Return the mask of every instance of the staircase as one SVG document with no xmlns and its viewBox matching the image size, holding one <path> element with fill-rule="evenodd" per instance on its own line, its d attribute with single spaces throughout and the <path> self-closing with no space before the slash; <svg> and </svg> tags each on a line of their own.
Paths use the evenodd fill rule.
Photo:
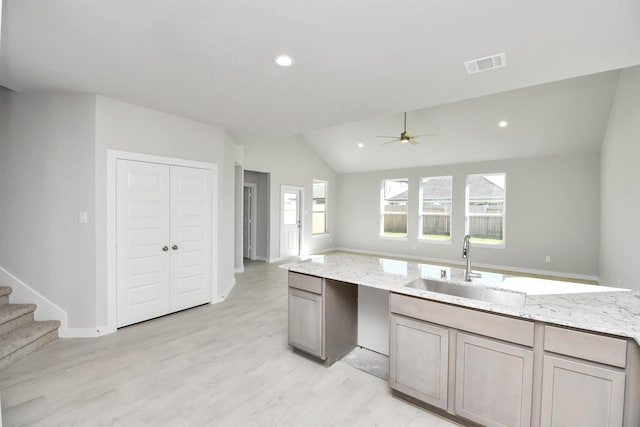
<svg viewBox="0 0 640 427">
<path fill-rule="evenodd" d="M 4 369 L 19 359 L 31 353 L 46 344 L 58 338 L 59 321 L 34 321 L 35 304 L 9 304 L 9 296 L 13 290 L 9 287 L 0 287 L 0 370 Z"/>
</svg>

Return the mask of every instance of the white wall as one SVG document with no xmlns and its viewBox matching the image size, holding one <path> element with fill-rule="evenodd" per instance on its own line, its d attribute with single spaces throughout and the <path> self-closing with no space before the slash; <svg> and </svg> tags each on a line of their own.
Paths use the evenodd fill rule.
<svg viewBox="0 0 640 427">
<path fill-rule="evenodd" d="M 10 115 L 3 127 L 5 136 L 0 147 L 0 257 L 0 265 L 34 290 L 67 310 L 69 327 L 89 327 L 95 324 L 96 295 L 95 278 L 96 247 L 95 242 L 94 177 L 94 138 L 95 96 L 62 94 L 25 94 L 12 93 L 10 97 Z M 78 224 L 78 211 L 88 211 L 88 224 Z"/>
<path fill-rule="evenodd" d="M 573 155 L 395 170 L 339 175 L 338 247 L 378 253 L 390 253 L 412 257 L 445 260 L 462 263 L 461 252 L 464 231 L 466 174 L 506 172 L 507 209 L 506 222 L 506 245 L 505 249 L 472 247 L 473 264 L 562 273 L 580 276 L 597 276 L 599 220 L 599 153 L 583 153 Z M 418 212 L 419 179 L 425 176 L 453 175 L 453 187 L 452 244 L 430 243 L 418 240 L 419 225 Z M 404 242 L 379 238 L 380 217 L 379 213 L 381 180 L 389 178 L 409 178 L 409 197 L 408 239 Z M 551 256 L 551 263 L 544 262 L 547 255 Z"/>
<path fill-rule="evenodd" d="M 219 293 L 225 293 L 234 284 L 234 192 L 236 147 L 222 128 L 99 96 L 96 102 L 96 127 L 95 131 L 96 153 L 95 185 L 97 221 L 96 232 L 97 249 L 96 253 L 97 325 L 103 325 L 106 321 L 106 187 L 106 155 L 107 149 L 119 150 L 214 163 L 218 165 L 220 191 L 218 195 L 218 285 Z"/>
<path fill-rule="evenodd" d="M 267 260 L 269 256 L 268 254 L 269 240 L 269 218 L 270 214 L 269 209 L 269 174 L 244 170 L 244 182 L 256 184 L 257 197 L 256 198 L 256 226 L 257 230 L 256 235 L 256 257 L 261 260 Z"/>
<path fill-rule="evenodd" d="M 305 191 L 304 198 L 304 215 L 303 219 L 304 227 L 301 252 L 314 252 L 329 248 L 334 245 L 337 210 L 337 190 L 336 174 L 324 161 L 306 142 L 302 137 L 295 136 L 274 140 L 254 140 L 245 142 L 245 169 L 250 170 L 270 173 L 270 201 L 269 256 L 272 261 L 280 258 L 280 209 L 281 185 L 290 185 L 303 186 Z M 312 236 L 311 224 L 312 188 L 313 179 L 319 179 L 328 181 L 327 216 L 329 234 L 320 236 Z"/>
<path fill-rule="evenodd" d="M 634 67 L 621 71 L 607 130 L 602 147 L 601 164 L 601 230 L 600 253 L 600 275 L 602 283 L 614 286 L 619 286 L 640 290 L 640 264 L 638 260 L 640 236 L 640 170 L 639 166 L 640 152 L 640 67 Z"/>
</svg>

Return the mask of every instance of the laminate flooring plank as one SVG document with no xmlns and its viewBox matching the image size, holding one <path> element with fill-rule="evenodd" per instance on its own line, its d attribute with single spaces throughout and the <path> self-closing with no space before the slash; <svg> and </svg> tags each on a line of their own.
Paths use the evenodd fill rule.
<svg viewBox="0 0 640 427">
<path fill-rule="evenodd" d="M 202 306 L 124 328 L 113 334 L 94 339 L 59 339 L 0 372 L 0 392 L 4 427 L 19 426 L 243 426 L 417 426 L 450 427 L 456 424 L 393 396 L 387 382 L 352 367 L 340 360 L 330 367 L 293 352 L 287 343 L 287 273 L 274 265 L 250 261 L 245 266 L 245 272 L 237 275 L 237 284 L 225 301 L 218 304 Z"/>
</svg>

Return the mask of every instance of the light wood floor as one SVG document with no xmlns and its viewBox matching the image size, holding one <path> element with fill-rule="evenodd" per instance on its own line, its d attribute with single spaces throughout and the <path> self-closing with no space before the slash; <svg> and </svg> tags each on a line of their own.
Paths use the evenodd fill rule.
<svg viewBox="0 0 640 427">
<path fill-rule="evenodd" d="M 287 299 L 286 272 L 265 263 L 248 263 L 243 274 L 237 275 L 238 283 L 226 301 L 220 304 L 203 306 L 122 329 L 115 334 L 93 339 L 61 339 L 47 346 L 0 373 L 0 391 L 4 427 L 23 425 L 63 426 L 146 425 L 289 426 L 454 426 L 451 422 L 392 396 L 387 382 L 339 362 L 328 368 L 292 352 L 287 345 Z"/>
</svg>

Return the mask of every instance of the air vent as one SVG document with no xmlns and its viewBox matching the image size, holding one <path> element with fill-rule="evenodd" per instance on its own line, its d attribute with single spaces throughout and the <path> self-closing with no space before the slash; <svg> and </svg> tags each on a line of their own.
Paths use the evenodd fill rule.
<svg viewBox="0 0 640 427">
<path fill-rule="evenodd" d="M 467 60 L 464 64 L 468 74 L 472 74 L 486 71 L 491 70 L 497 68 L 504 67 L 506 64 L 505 54 L 503 53 L 493 55 L 468 61 Z"/>
</svg>

